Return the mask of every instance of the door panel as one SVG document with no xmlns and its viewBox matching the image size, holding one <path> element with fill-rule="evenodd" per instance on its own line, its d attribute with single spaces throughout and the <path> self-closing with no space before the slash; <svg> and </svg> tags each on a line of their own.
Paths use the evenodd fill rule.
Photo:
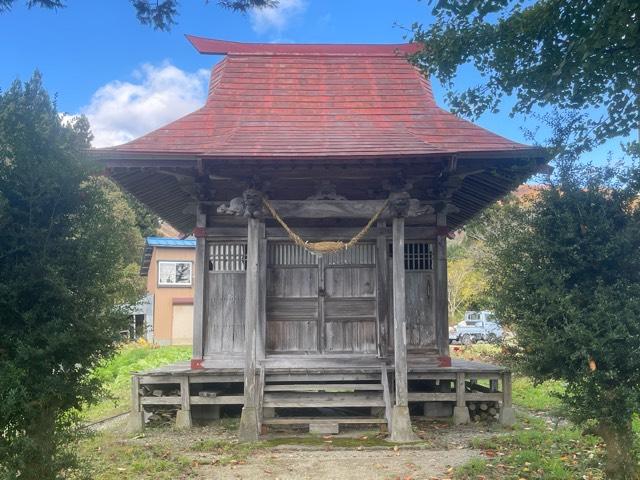
<svg viewBox="0 0 640 480">
<path fill-rule="evenodd" d="M 407 336 L 407 346 L 409 351 L 417 352 L 435 347 L 435 304 L 434 300 L 435 290 L 433 263 L 433 245 L 427 242 L 405 242 L 405 281 Z M 393 312 L 393 295 L 392 262 L 390 257 L 388 266 L 390 283 L 389 301 L 390 305 L 390 312 Z M 393 351 L 393 315 L 389 314 L 389 330 L 388 352 Z M 389 255 L 392 256 L 392 249 L 389 245 Z"/>
<path fill-rule="evenodd" d="M 273 242 L 268 244 L 268 255 L 266 313 L 267 320 L 266 335 L 266 349 L 268 353 L 312 353 L 318 351 L 318 338 L 319 304 L 318 298 L 319 284 L 319 276 L 318 259 L 305 250 L 289 242 Z"/>
<path fill-rule="evenodd" d="M 334 353 L 376 353 L 377 312 L 376 308 L 376 288 L 375 243 L 361 243 L 344 252 L 323 257 L 324 277 L 323 319 L 324 323 L 324 351 Z"/>
<path fill-rule="evenodd" d="M 205 337 L 206 355 L 214 355 L 244 352 L 244 331 L 246 276 L 246 242 L 213 242 L 208 244 L 209 267 L 208 272 L 205 329 L 204 333 Z"/>
<path fill-rule="evenodd" d="M 206 342 L 207 349 L 206 354 L 229 353 L 239 353 L 244 351 L 244 326 L 246 278 L 244 273 L 217 273 L 209 273 L 208 292 Z"/>
<path fill-rule="evenodd" d="M 267 301 L 267 330 L 266 347 L 268 353 L 376 353 L 377 328 L 375 244 L 362 243 L 344 252 L 317 257 L 289 242 L 272 242 L 268 246 Z"/>
<path fill-rule="evenodd" d="M 429 347 L 435 345 L 435 317 L 433 311 L 433 273 L 426 271 L 406 271 L 405 274 L 407 329 L 407 341 L 409 350 L 419 348 Z"/>
</svg>

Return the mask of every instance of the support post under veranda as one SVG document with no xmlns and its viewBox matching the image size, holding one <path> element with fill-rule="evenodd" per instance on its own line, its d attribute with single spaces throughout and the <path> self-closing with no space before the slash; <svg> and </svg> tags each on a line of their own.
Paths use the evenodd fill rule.
<svg viewBox="0 0 640 480">
<path fill-rule="evenodd" d="M 502 425 L 511 426 L 515 424 L 515 415 L 512 403 L 512 376 L 511 372 L 504 372 L 502 375 L 502 387 L 503 399 L 500 411 L 499 420 Z"/>
<path fill-rule="evenodd" d="M 140 400 L 140 378 L 136 375 L 131 376 L 131 409 L 128 420 L 127 429 L 130 433 L 137 433 L 143 430 L 145 422 L 144 413 Z"/>
</svg>

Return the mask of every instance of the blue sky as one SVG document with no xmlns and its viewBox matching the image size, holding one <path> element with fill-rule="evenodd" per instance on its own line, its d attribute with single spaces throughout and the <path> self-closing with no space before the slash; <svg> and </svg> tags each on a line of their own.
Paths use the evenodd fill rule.
<svg viewBox="0 0 640 480">
<path fill-rule="evenodd" d="M 406 30 L 413 22 L 430 23 L 430 2 L 414 0 L 281 0 L 279 8 L 241 14 L 222 9 L 212 0 L 207 6 L 204 0 L 183 0 L 177 25 L 169 32 L 159 32 L 138 23 L 129 0 L 67 0 L 67 8 L 53 11 L 36 8 L 29 11 L 20 0 L 13 10 L 0 16 L 0 88 L 5 89 L 16 78 L 26 81 L 36 68 L 43 72 L 46 88 L 56 94 L 59 110 L 71 114 L 86 113 L 96 134 L 96 147 L 120 143 L 145 133 L 197 108 L 204 102 L 209 69 L 220 58 L 199 55 L 184 38 L 185 33 L 237 41 L 305 43 L 395 43 L 404 41 Z M 475 123 L 512 139 L 525 142 L 522 126 L 534 127 L 533 121 L 521 117 L 509 118 L 506 107 L 502 113 L 485 115 Z M 476 78 L 472 69 L 463 69 L 457 81 L 459 86 L 475 84 Z M 444 106 L 442 89 L 434 83 L 437 100 Z M 593 157 L 615 148 L 617 142 L 611 142 Z"/>
</svg>

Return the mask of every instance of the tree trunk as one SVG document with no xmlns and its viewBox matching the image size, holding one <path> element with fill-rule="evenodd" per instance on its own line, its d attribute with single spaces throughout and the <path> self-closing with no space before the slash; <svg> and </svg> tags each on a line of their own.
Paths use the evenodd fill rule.
<svg viewBox="0 0 640 480">
<path fill-rule="evenodd" d="M 606 444 L 606 459 L 605 472 L 608 478 L 615 480 L 638 480 L 640 472 L 635 458 L 634 441 L 634 435 L 632 430 L 631 421 L 622 426 L 616 426 L 602 422 L 598 427 L 598 434 L 602 437 Z"/>
</svg>

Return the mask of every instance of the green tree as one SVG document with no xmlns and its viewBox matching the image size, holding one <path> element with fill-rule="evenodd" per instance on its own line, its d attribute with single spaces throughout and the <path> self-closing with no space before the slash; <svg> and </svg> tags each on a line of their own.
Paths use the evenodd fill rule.
<svg viewBox="0 0 640 480">
<path fill-rule="evenodd" d="M 485 230 L 486 241 L 491 248 L 483 258 L 496 313 L 516 335 L 516 340 L 507 357 L 517 369 L 539 382 L 551 379 L 560 380 L 567 385 L 562 399 L 571 417 L 578 423 L 588 425 L 605 440 L 607 448 L 606 474 L 613 479 L 638 479 L 637 462 L 631 423 L 634 413 L 640 411 L 640 356 L 634 353 L 640 351 L 640 173 L 637 168 L 579 166 L 572 160 L 560 159 L 557 176 L 526 206 L 511 204 L 493 212 L 491 226 Z"/>
<path fill-rule="evenodd" d="M 136 15 L 140 23 L 150 26 L 157 30 L 170 30 L 172 26 L 176 24 L 176 18 L 179 13 L 179 0 L 129 0 L 133 7 Z M 277 5 L 278 0 L 218 0 L 217 3 L 224 8 L 236 11 L 245 12 L 253 8 L 263 8 Z M 38 7 L 50 9 L 57 9 L 66 7 L 66 0 L 25 0 L 24 2 L 29 8 Z M 8 11 L 20 0 L 0 0 L 0 13 Z M 209 3 L 209 0 L 204 0 L 204 3 Z"/>
<path fill-rule="evenodd" d="M 160 218 L 152 212 L 143 204 L 134 197 L 121 189 L 115 184 L 113 184 L 123 195 L 127 202 L 129 207 L 134 213 L 138 230 L 143 237 L 153 236 L 157 235 L 160 227 Z"/>
<path fill-rule="evenodd" d="M 484 278 L 478 262 L 478 254 L 481 250 L 481 246 L 463 231 L 457 234 L 455 239 L 449 242 L 447 268 L 449 323 L 456 323 L 461 320 L 465 311 L 485 308 L 486 304 L 485 285 Z"/>
<path fill-rule="evenodd" d="M 76 420 L 74 413 L 81 405 L 95 401 L 101 393 L 100 384 L 89 374 L 99 361 L 113 352 L 119 331 L 127 325 L 127 311 L 122 305 L 135 302 L 140 295 L 140 281 L 130 265 L 138 260 L 142 239 L 136 227 L 135 217 L 119 190 L 107 178 L 90 176 L 93 170 L 85 154 L 90 138 L 87 120 L 83 118 L 64 124 L 42 85 L 40 76 L 37 72 L 27 84 L 16 82 L 0 96 L 0 330 L 0 405 L 0 478 L 49 480 L 60 476 L 63 469 L 73 465 L 72 439 Z"/>
<path fill-rule="evenodd" d="M 486 111 L 497 111 L 504 96 L 514 96 L 513 113 L 530 113 L 537 107 L 549 106 L 578 115 L 572 127 L 582 148 L 588 149 L 613 137 L 627 136 L 640 124 L 640 3 L 636 0 L 540 0 L 532 2 L 517 0 L 482 0 L 467 2 L 436 0 L 433 8 L 434 22 L 428 25 L 415 24 L 413 28 L 414 40 L 425 43 L 425 49 L 414 58 L 424 72 L 435 75 L 449 90 L 448 98 L 455 112 L 474 119 Z M 469 63 L 477 70 L 479 83 L 459 92 L 454 91 L 453 82 L 460 67 Z M 597 119 L 593 114 L 593 109 L 598 110 Z"/>
</svg>

